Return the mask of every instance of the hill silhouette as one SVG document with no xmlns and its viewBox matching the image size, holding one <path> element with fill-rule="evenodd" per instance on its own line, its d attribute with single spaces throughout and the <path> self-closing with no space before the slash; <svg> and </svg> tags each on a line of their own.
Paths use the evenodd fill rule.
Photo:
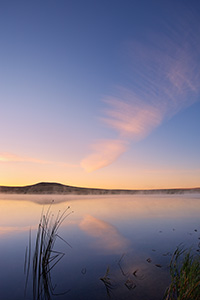
<svg viewBox="0 0 200 300">
<path fill-rule="evenodd" d="M 170 189 L 161 189 L 139 190 L 116 189 L 114 189 L 87 188 L 65 185 L 59 183 L 51 182 L 41 182 L 32 185 L 22 186 L 0 186 L 0 193 L 11 194 L 63 194 L 87 195 L 92 195 L 115 194 L 155 194 L 159 193 L 170 194 L 195 193 L 200 193 L 200 188 L 188 188 L 182 189 L 184 188 Z"/>
</svg>

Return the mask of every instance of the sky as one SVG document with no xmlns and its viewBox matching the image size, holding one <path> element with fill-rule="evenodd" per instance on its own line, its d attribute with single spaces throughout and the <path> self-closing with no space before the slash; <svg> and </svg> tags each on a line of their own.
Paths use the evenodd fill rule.
<svg viewBox="0 0 200 300">
<path fill-rule="evenodd" d="M 139 1 L 127 0 L 98 0 L 21 1 L 9 0 L 0 2 L 0 165 L 0 185 L 18 186 L 32 184 L 43 181 L 56 182 L 68 185 L 88 187 L 130 189 L 183 188 L 200 186 L 200 117 L 200 2 L 196 0 L 143 0 Z"/>
</svg>

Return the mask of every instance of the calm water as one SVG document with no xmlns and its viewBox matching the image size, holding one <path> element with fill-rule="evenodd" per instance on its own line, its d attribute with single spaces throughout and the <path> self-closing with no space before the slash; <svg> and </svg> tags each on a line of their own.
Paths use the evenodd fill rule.
<svg viewBox="0 0 200 300">
<path fill-rule="evenodd" d="M 35 196 L 19 195 L 0 195 L 0 210 L 1 214 L 0 225 L 0 299 L 9 300 L 33 299 L 32 290 L 32 280 L 33 274 L 31 269 L 26 293 L 24 297 L 25 277 L 24 270 L 25 250 L 29 242 L 29 231 L 31 227 L 32 248 L 34 248 L 36 233 L 42 210 L 47 211 L 50 202 L 54 199 L 54 203 L 51 208 L 51 213 L 56 215 L 59 210 L 63 211 L 66 207 L 70 206 L 70 211 L 75 211 L 65 219 L 59 230 L 59 235 L 71 245 L 71 247 L 58 238 L 54 246 L 54 250 L 64 252 L 65 256 L 51 269 L 51 278 L 55 293 L 60 295 L 51 297 L 51 299 L 87 300 L 92 299 L 103 300 L 109 298 L 114 299 L 161 300 L 169 281 L 169 264 L 173 251 L 181 242 L 186 246 L 192 246 L 195 250 L 199 249 L 200 227 L 200 195 L 180 195 L 122 196 L 65 196 L 39 195 Z M 105 276 L 106 271 L 111 283 L 106 286 L 100 278 Z"/>
</svg>

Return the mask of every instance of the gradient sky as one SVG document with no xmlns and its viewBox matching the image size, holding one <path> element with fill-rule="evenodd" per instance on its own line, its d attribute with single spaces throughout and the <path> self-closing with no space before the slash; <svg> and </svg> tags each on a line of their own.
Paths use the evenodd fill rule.
<svg viewBox="0 0 200 300">
<path fill-rule="evenodd" d="M 64 184 L 89 187 L 142 189 L 153 188 L 195 187 L 200 186 L 200 61 L 200 2 L 193 0 L 142 0 L 138 1 L 98 0 L 20 1 L 8 0 L 0 2 L 0 157 L 0 185 L 25 185 L 45 181 L 59 182 Z"/>
</svg>

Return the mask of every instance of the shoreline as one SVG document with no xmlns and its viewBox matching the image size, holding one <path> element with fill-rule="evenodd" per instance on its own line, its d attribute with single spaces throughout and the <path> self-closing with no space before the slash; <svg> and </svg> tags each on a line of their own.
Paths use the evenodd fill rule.
<svg viewBox="0 0 200 300">
<path fill-rule="evenodd" d="M 88 188 L 72 186 L 65 185 L 57 183 L 42 182 L 33 185 L 23 186 L 0 186 L 0 194 L 15 194 L 50 195 L 106 195 L 149 195 L 164 194 L 168 195 L 177 194 L 196 194 L 200 193 L 200 188 L 181 188 L 159 189 L 150 189 L 140 190 L 118 189 L 110 189 L 92 188 Z"/>
</svg>

